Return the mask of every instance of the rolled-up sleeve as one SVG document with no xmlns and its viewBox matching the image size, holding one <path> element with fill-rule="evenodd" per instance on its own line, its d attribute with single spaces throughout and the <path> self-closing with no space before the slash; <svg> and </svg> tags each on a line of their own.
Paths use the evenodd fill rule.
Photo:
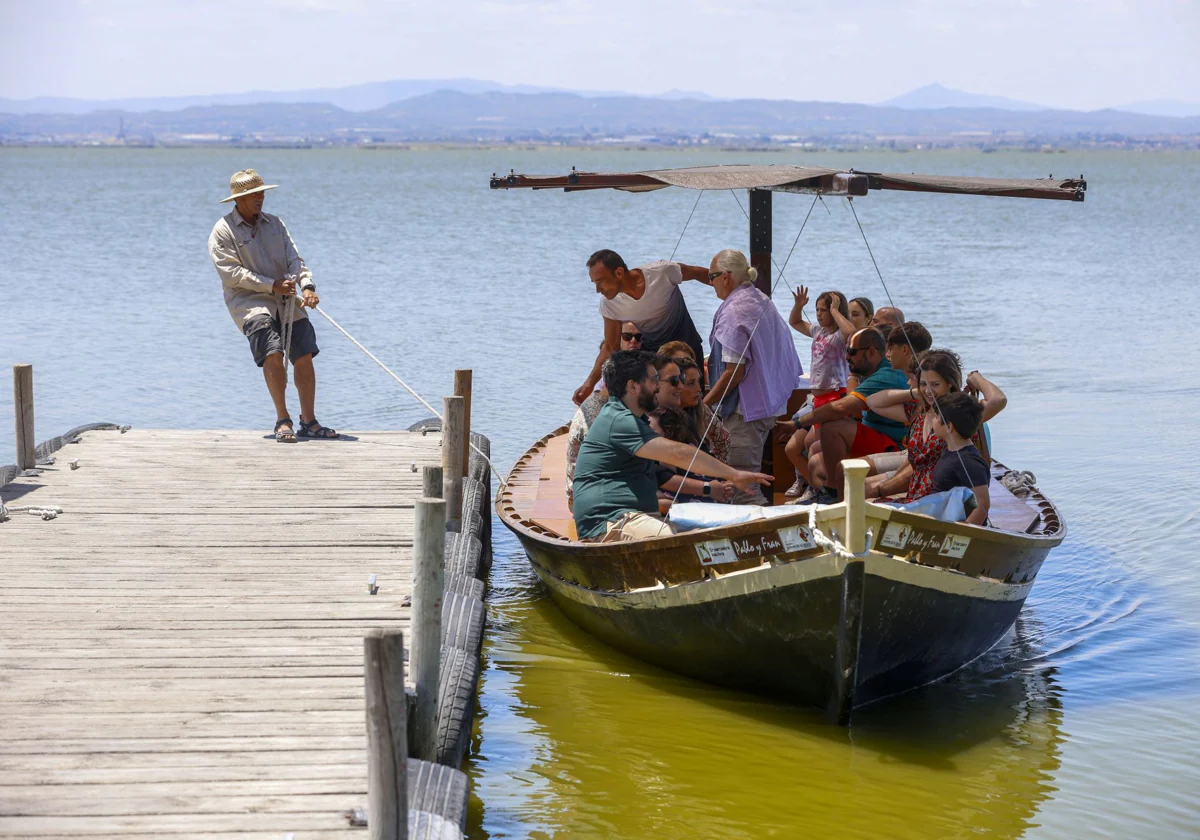
<svg viewBox="0 0 1200 840">
<path fill-rule="evenodd" d="M 254 292 L 268 294 L 272 292 L 274 281 L 245 268 L 242 264 L 235 246 L 232 233 L 226 224 L 217 224 L 211 233 L 208 244 L 210 257 L 225 287 L 232 289 L 243 289 Z"/>
<path fill-rule="evenodd" d="M 315 285 L 311 271 L 298 253 L 287 227 L 280 221 L 283 231 L 285 246 L 285 253 L 288 266 L 288 273 L 297 277 L 298 286 L 302 289 L 315 289 Z"/>
</svg>

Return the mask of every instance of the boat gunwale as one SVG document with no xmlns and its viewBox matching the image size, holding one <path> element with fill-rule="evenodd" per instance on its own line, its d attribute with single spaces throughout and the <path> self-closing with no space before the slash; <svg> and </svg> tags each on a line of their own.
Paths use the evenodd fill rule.
<svg viewBox="0 0 1200 840">
<path fill-rule="evenodd" d="M 509 493 L 507 479 L 496 498 L 495 509 L 502 522 L 511 530 L 543 545 L 548 551 L 573 555 L 581 554 L 599 556 L 626 554 L 632 546 L 647 546 L 657 550 L 669 550 L 688 547 L 711 540 L 742 538 L 797 525 L 807 527 L 809 516 L 807 507 L 798 508 L 796 515 L 787 515 L 698 529 L 643 540 L 602 543 L 572 540 L 549 530 L 517 513 Z M 866 504 L 868 518 L 936 529 L 945 533 L 1001 544 L 1008 544 L 1028 549 L 1054 548 L 1066 538 L 1066 526 L 1053 503 L 1038 490 L 1031 488 L 1025 504 L 1035 504 L 1041 520 L 1052 524 L 1055 530 L 1049 533 L 1023 533 L 941 520 L 924 514 L 903 511 L 868 500 Z M 570 426 L 563 425 L 539 439 L 518 459 L 509 473 L 508 481 L 537 454 L 545 449 L 549 441 L 567 432 Z M 818 520 L 840 519 L 844 510 L 844 502 L 818 507 Z M 798 559 L 807 558 L 813 549 L 804 552 Z M 1006 469 L 1003 465 L 993 459 L 993 466 Z"/>
</svg>

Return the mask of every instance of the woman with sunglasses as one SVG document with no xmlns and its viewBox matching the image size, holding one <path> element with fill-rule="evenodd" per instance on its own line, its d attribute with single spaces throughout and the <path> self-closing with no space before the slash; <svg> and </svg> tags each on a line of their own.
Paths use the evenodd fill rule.
<svg viewBox="0 0 1200 840">
<path fill-rule="evenodd" d="M 689 357 L 678 361 L 681 378 L 681 407 L 686 415 L 694 437 L 702 440 L 702 447 L 711 455 L 724 463 L 728 463 L 729 434 L 719 416 L 715 414 L 711 408 L 703 403 L 702 381 L 699 365 Z"/>
<path fill-rule="evenodd" d="M 660 355 L 656 360 L 659 382 L 657 393 L 658 409 L 651 413 L 651 427 L 666 438 L 696 447 L 699 439 L 682 407 L 685 377 L 681 372 L 683 363 Z M 678 495 L 678 501 L 731 501 L 735 490 L 732 484 L 691 472 L 684 476 L 685 471 L 669 465 L 660 465 L 658 472 L 659 488 L 669 502 Z M 690 358 L 686 360 L 694 369 L 695 365 Z M 693 369 L 692 374 L 698 377 L 698 372 Z"/>
</svg>

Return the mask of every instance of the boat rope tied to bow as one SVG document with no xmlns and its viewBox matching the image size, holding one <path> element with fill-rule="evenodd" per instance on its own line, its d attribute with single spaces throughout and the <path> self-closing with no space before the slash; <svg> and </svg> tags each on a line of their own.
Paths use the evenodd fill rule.
<svg viewBox="0 0 1200 840">
<path fill-rule="evenodd" d="M 873 541 L 873 533 L 869 528 L 866 533 L 865 542 L 866 548 L 862 554 L 855 554 L 839 541 L 834 538 L 823 533 L 817 525 L 816 514 L 818 506 L 814 504 L 809 506 L 809 514 L 808 527 L 813 540 L 818 545 L 839 558 L 846 560 L 855 560 L 862 559 L 871 553 L 871 548 Z"/>
<path fill-rule="evenodd" d="M 11 514 L 16 513 L 24 512 L 34 516 L 40 516 L 45 522 L 54 519 L 59 515 L 63 513 L 63 508 L 56 506 L 48 506 L 44 507 L 32 506 L 7 506 L 0 500 L 0 523 L 6 521 L 11 518 Z"/>
<path fill-rule="evenodd" d="M 390 369 L 319 306 L 315 306 L 314 309 L 318 312 L 349 340 L 381 368 L 436 417 L 440 421 L 444 423 L 444 418 L 434 407 Z M 471 442 L 469 448 L 479 455 L 487 464 L 489 468 L 496 476 L 502 489 L 507 482 L 486 454 Z"/>
</svg>

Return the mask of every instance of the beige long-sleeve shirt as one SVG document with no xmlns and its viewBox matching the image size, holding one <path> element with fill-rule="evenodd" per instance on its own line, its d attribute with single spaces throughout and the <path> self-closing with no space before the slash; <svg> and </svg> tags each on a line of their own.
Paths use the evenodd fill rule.
<svg viewBox="0 0 1200 840">
<path fill-rule="evenodd" d="M 248 319 L 262 315 L 278 317 L 281 298 L 273 294 L 273 283 L 293 274 L 300 290 L 315 289 L 311 271 L 300 256 L 284 223 L 276 216 L 261 212 L 255 225 L 250 225 L 235 209 L 216 222 L 208 241 L 209 254 L 222 281 L 225 304 L 240 330 Z M 299 305 L 299 295 L 292 298 L 293 320 L 307 317 L 304 308 Z"/>
</svg>

